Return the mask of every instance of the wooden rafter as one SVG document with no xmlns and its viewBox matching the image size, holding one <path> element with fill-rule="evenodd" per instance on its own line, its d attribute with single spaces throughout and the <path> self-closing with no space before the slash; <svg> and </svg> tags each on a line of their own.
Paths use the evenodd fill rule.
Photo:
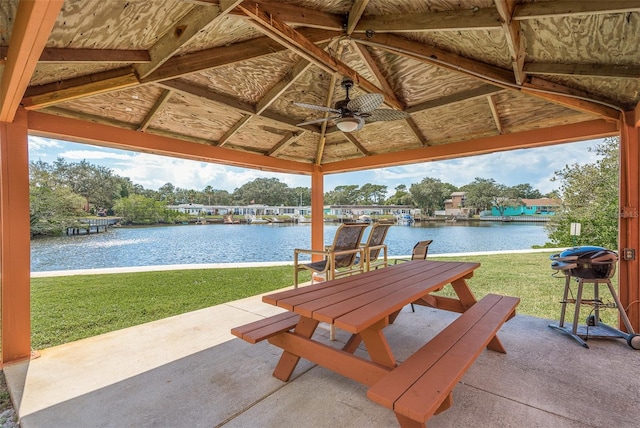
<svg viewBox="0 0 640 428">
<path fill-rule="evenodd" d="M 514 12 L 513 19 L 517 20 L 547 18 L 587 14 L 591 15 L 598 14 L 619 13 L 640 11 L 640 2 L 636 1 L 622 0 L 593 1 L 573 0 L 563 1 L 557 0 L 546 2 L 522 3 L 517 5 Z"/>
<path fill-rule="evenodd" d="M 58 48 L 45 48 L 37 61 L 40 63 L 122 63 L 128 64 L 150 62 L 150 57 L 147 50 L 130 50 L 108 49 L 92 49 Z M 8 46 L 0 46 L 0 58 L 4 58 L 7 54 L 8 50 Z"/>
<path fill-rule="evenodd" d="M 157 83 L 159 86 L 176 91 L 189 96 L 193 96 L 217 103 L 233 109 L 242 114 L 249 115 L 256 115 L 255 109 L 251 104 L 240 101 L 227 95 L 214 92 L 202 87 L 198 86 L 179 80 L 171 80 Z M 260 116 L 287 126 L 293 127 L 297 127 L 297 121 L 289 117 L 283 116 L 271 111 L 265 111 Z M 297 128 L 317 133 L 319 132 L 318 127 L 309 125 Z"/>
<path fill-rule="evenodd" d="M 172 94 L 172 91 L 165 89 L 149 111 L 144 119 L 140 124 L 137 129 L 139 131 L 145 131 L 155 116 L 162 110 L 164 106 L 168 101 Z"/>
<path fill-rule="evenodd" d="M 189 43 L 205 27 L 222 18 L 234 7 L 243 0 L 221 0 L 219 7 L 201 6 L 196 6 L 177 22 L 175 24 L 171 31 L 167 31 L 149 50 L 149 54 L 152 62 L 135 65 L 135 70 L 139 77 L 143 78 L 149 75 L 175 54 L 185 45 Z"/>
<path fill-rule="evenodd" d="M 299 132 L 289 132 L 275 145 L 267 152 L 267 156 L 276 156 L 283 150 L 298 140 L 305 134 L 304 130 Z"/>
<path fill-rule="evenodd" d="M 488 95 L 487 98 L 488 103 L 491 111 L 494 122 L 499 133 L 503 135 L 504 131 L 497 108 L 494 97 L 492 95 Z"/>
<path fill-rule="evenodd" d="M 408 40 L 389 34 L 376 35 L 371 39 L 354 34 L 353 38 L 358 38 L 358 42 L 421 61 L 454 71 L 479 80 L 514 91 L 519 91 L 542 98 L 548 101 L 584 112 L 598 115 L 608 119 L 619 120 L 619 112 L 614 108 L 604 106 L 592 97 L 585 97 L 585 99 L 578 99 L 558 93 L 549 93 L 548 89 L 540 90 L 534 85 L 523 83 L 522 87 L 515 85 L 513 73 L 489 65 L 447 52 L 437 48 Z"/>
<path fill-rule="evenodd" d="M 281 95 L 304 73 L 310 68 L 311 62 L 305 59 L 301 59 L 292 69 L 287 72 L 283 78 L 275 85 L 260 99 L 256 105 L 256 114 L 261 114 Z"/>
<path fill-rule="evenodd" d="M 640 78 L 640 66 L 636 65 L 613 65 L 591 64 L 574 64 L 540 63 L 528 63 L 524 65 L 524 70 L 527 74 L 534 75 L 556 75 L 604 77 L 627 78 Z"/>
<path fill-rule="evenodd" d="M 595 114 L 609 120 L 619 121 L 620 116 L 620 109 L 613 107 L 615 103 L 611 101 L 603 99 L 597 99 L 590 94 L 585 93 L 581 91 L 535 77 L 523 85 L 522 92 L 533 96 L 551 101 L 570 108 L 588 113 Z M 596 99 L 598 103 L 587 101 Z"/>
<path fill-rule="evenodd" d="M 421 146 L 425 147 L 430 145 L 428 139 L 420 129 L 413 118 L 411 117 L 410 117 L 406 119 L 406 122 L 409 126 L 416 138 L 420 143 Z"/>
<path fill-rule="evenodd" d="M 162 81 L 179 77 L 204 70 L 223 66 L 271 54 L 286 49 L 266 36 L 258 39 L 223 47 L 208 49 L 199 52 L 170 59 L 153 73 L 141 81 L 142 84 Z M 99 86 L 103 93 L 122 89 L 120 78 L 134 74 L 132 67 L 124 67 L 124 68 L 78 77 L 30 88 L 26 90 L 24 104 L 36 107 L 30 98 L 35 95 L 50 95 L 46 99 L 59 103 L 67 100 L 61 92 L 70 92 L 78 97 L 87 96 L 95 93 L 93 86 Z M 311 40 L 320 43 L 334 37 L 336 33 L 323 30 L 311 29 L 302 33 Z"/>
<path fill-rule="evenodd" d="M 362 33 L 368 31 L 373 31 L 379 33 L 391 32 L 396 33 L 430 31 L 457 31 L 500 28 L 501 24 L 500 17 L 494 8 L 490 8 L 450 11 L 418 13 L 392 15 L 381 15 L 369 16 L 362 18 L 356 27 L 355 32 Z"/>
<path fill-rule="evenodd" d="M 381 93 L 385 98 L 386 103 L 397 108 L 403 108 L 394 104 L 393 99 L 396 96 L 391 96 L 380 89 L 342 62 L 318 47 L 303 36 L 302 34 L 266 12 L 261 6 L 256 3 L 245 1 L 238 7 L 249 16 L 254 19 L 250 22 L 255 25 L 257 29 L 281 43 L 298 55 L 310 61 L 317 66 L 331 74 L 338 73 L 344 76 L 350 77 L 356 85 L 360 86 L 364 91 L 371 92 Z"/>
<path fill-rule="evenodd" d="M 346 138 L 365 156 L 369 156 L 371 154 L 361 143 L 353 134 L 349 133 L 343 133 Z"/>
<path fill-rule="evenodd" d="M 250 121 L 253 115 L 247 114 L 234 124 L 230 129 L 226 131 L 224 135 L 218 140 L 217 145 L 221 147 L 225 145 L 229 140 L 231 138 L 244 126 Z"/>
<path fill-rule="evenodd" d="M 375 34 L 372 38 L 362 34 L 353 34 L 352 37 L 356 42 L 415 59 L 419 61 L 483 80 L 496 85 L 511 85 L 515 83 L 513 73 L 500 68 L 467 58 L 438 48 L 390 34 Z"/>
<path fill-rule="evenodd" d="M 322 162 L 326 140 L 326 133 L 328 122 L 324 121 L 321 125 L 321 129 L 314 163 L 319 166 Z M 332 105 L 335 89 L 337 77 L 334 73 L 331 77 L 327 94 L 325 102 L 325 106 L 329 107 Z M 328 118 L 328 112 L 325 112 L 323 117 Z"/>
<path fill-rule="evenodd" d="M 455 93 L 421 103 L 407 108 L 405 111 L 409 113 L 415 113 L 456 103 L 483 97 L 505 91 L 505 89 L 491 85 L 486 84 L 476 88 Z"/>
<path fill-rule="evenodd" d="M 91 76 L 84 76 L 57 83 L 42 86 L 33 91 L 22 100 L 22 104 L 29 110 L 34 110 L 85 97 L 114 91 L 138 85 L 139 81 L 131 68 L 123 68 L 125 69 L 112 70 L 104 72 Z"/>
<path fill-rule="evenodd" d="M 317 9 L 298 6 L 277 0 L 259 0 L 255 2 L 266 6 L 267 8 L 271 2 L 271 14 L 289 25 L 302 26 L 342 32 L 344 30 L 345 22 L 344 16 L 324 12 Z M 247 17 L 244 13 L 237 8 L 229 13 L 239 16 Z"/>
<path fill-rule="evenodd" d="M 347 21 L 346 30 L 347 35 L 351 35 L 355 29 L 361 18 L 365 10 L 369 0 L 355 0 L 349 12 Z"/>
<path fill-rule="evenodd" d="M 526 77 L 523 71 L 525 56 L 524 38 L 521 35 L 520 22 L 512 20 L 513 9 L 516 3 L 505 0 L 494 0 L 496 8 L 502 20 L 502 27 L 509 50 L 515 79 L 517 84 L 522 84 Z"/>
<path fill-rule="evenodd" d="M 42 1 L 23 1 L 19 2 L 14 23 L 6 62 L 3 68 L 0 84 L 0 122 L 12 122 L 40 57 L 63 4 L 63 0 L 44 0 Z"/>
</svg>

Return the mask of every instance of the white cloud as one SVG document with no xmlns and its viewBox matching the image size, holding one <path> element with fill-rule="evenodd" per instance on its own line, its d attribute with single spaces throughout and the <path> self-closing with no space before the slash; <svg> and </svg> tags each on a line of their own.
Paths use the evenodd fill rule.
<svg viewBox="0 0 640 428">
<path fill-rule="evenodd" d="M 28 140 L 29 150 L 33 152 L 39 152 L 48 149 L 61 147 L 61 143 L 57 140 L 51 139 L 35 136 L 29 136 Z"/>
<path fill-rule="evenodd" d="M 596 140 L 533 149 L 519 150 L 440 161 L 325 176 L 325 192 L 339 185 L 362 185 L 366 183 L 382 184 L 387 186 L 389 196 L 399 184 L 409 187 L 426 177 L 430 177 L 459 186 L 472 182 L 476 177 L 493 178 L 496 182 L 510 186 L 527 182 L 543 193 L 551 192 L 557 185 L 549 181 L 555 172 L 569 164 L 578 163 L 593 163 L 597 158 L 596 154 L 588 151 L 586 147 L 594 147 Z M 283 174 L 161 156 L 113 149 L 31 136 L 29 140 L 30 156 L 52 163 L 59 157 L 75 162 L 83 160 L 109 168 L 117 175 L 130 178 L 133 182 L 146 188 L 156 190 L 168 182 L 177 187 L 200 190 L 209 185 L 216 189 L 231 191 L 257 178 L 276 178 L 291 187 L 310 187 L 310 176 L 294 174 Z"/>
</svg>

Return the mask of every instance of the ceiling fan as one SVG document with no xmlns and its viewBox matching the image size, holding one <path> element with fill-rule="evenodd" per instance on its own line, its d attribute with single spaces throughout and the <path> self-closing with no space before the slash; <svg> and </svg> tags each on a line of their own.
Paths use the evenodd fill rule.
<svg viewBox="0 0 640 428">
<path fill-rule="evenodd" d="M 377 109 L 384 102 L 384 95 L 375 93 L 369 93 L 358 96 L 353 99 L 349 99 L 349 91 L 353 87 L 354 83 L 352 79 L 345 77 L 340 84 L 346 90 L 346 98 L 337 102 L 333 108 L 304 103 L 294 103 L 296 106 L 335 114 L 334 116 L 312 120 L 298 124 L 298 126 L 308 125 L 331 121 L 334 121 L 339 130 L 343 132 L 353 132 L 362 129 L 365 123 L 380 121 L 390 121 L 404 119 L 410 117 L 408 113 L 401 111 L 389 109 Z"/>
</svg>

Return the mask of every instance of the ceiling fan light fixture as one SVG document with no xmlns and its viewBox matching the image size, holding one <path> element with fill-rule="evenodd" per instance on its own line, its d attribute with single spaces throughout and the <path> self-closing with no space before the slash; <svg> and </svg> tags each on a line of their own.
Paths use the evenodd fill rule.
<svg viewBox="0 0 640 428">
<path fill-rule="evenodd" d="M 345 117 L 336 120 L 336 125 L 339 130 L 343 132 L 351 132 L 356 131 L 359 127 L 361 123 L 361 119 L 354 117 Z"/>
</svg>

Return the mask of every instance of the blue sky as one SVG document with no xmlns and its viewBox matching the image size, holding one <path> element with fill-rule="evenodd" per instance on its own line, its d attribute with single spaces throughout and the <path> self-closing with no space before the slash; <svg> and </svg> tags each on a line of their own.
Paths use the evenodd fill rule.
<svg viewBox="0 0 640 428">
<path fill-rule="evenodd" d="M 598 158 L 587 149 L 594 146 L 599 140 L 591 140 L 582 142 L 566 144 L 534 149 L 525 149 L 456 159 L 350 173 L 325 175 L 325 192 L 339 185 L 362 185 L 366 183 L 387 185 L 388 196 L 393 194 L 396 186 L 404 184 L 408 187 L 426 177 L 433 177 L 460 187 L 471 182 L 477 177 L 486 178 L 508 186 L 527 183 L 546 194 L 558 186 L 550 181 L 556 171 L 561 170 L 566 164 L 581 163 L 592 163 Z M 73 163 L 83 161 L 109 168 L 117 175 L 130 178 L 133 182 L 146 188 L 156 190 L 167 182 L 182 188 L 201 190 L 210 184 L 213 188 L 231 191 L 256 178 L 277 178 L 291 187 L 310 187 L 310 177 L 291 174 L 281 174 L 166 157 L 30 136 L 29 141 L 29 156 L 31 161 L 43 161 L 51 164 L 59 157 Z"/>
</svg>

